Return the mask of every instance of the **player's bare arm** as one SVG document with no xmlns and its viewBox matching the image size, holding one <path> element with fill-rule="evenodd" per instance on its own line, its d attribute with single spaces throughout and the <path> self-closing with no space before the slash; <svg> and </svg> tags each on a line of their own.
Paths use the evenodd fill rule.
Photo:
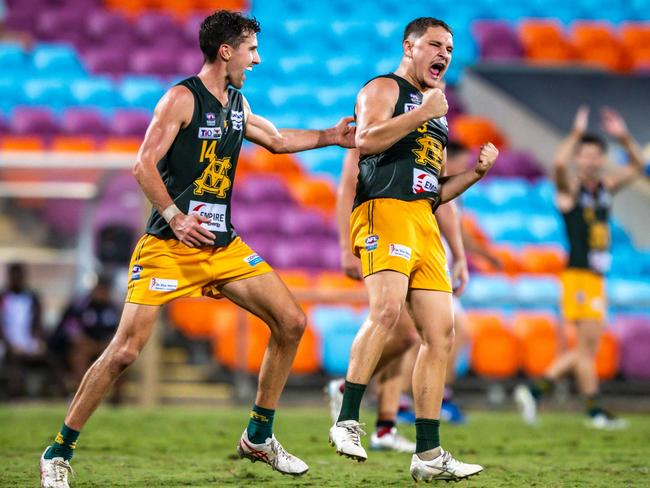
<svg viewBox="0 0 650 488">
<path fill-rule="evenodd" d="M 576 113 L 572 129 L 563 140 L 558 148 L 553 161 L 552 174 L 553 179 L 557 192 L 556 201 L 558 208 L 562 211 L 567 211 L 573 206 L 575 196 L 577 189 L 577 183 L 569 169 L 569 164 L 572 158 L 576 148 L 581 138 L 587 132 L 589 113 L 589 107 L 585 105 L 579 107 Z"/>
<path fill-rule="evenodd" d="M 443 92 L 437 88 L 429 90 L 424 93 L 422 103 L 418 108 L 393 118 L 394 107 L 399 95 L 399 89 L 397 83 L 393 80 L 385 78 L 380 78 L 372 81 L 361 90 L 357 98 L 356 119 L 357 124 L 356 145 L 362 155 L 377 154 L 387 149 L 429 120 L 447 115 L 448 105 Z"/>
<path fill-rule="evenodd" d="M 350 125 L 354 117 L 344 117 L 332 128 L 321 130 L 278 129 L 268 120 L 252 112 L 247 101 L 244 101 L 246 124 L 246 139 L 259 145 L 274 153 L 293 153 L 328 146 L 336 145 L 346 148 L 354 147 L 354 141 L 355 127 Z"/>
<path fill-rule="evenodd" d="M 630 133 L 624 119 L 615 111 L 610 108 L 605 108 L 602 112 L 602 125 L 605 132 L 619 143 L 626 151 L 628 158 L 628 165 L 620 169 L 613 175 L 604 178 L 604 182 L 610 192 L 615 192 L 630 184 L 643 175 L 644 169 L 643 157 L 639 145 Z"/>
<path fill-rule="evenodd" d="M 358 168 L 359 154 L 358 150 L 353 148 L 348 150 L 344 159 L 342 173 L 337 190 L 336 209 L 336 215 L 339 237 L 339 242 L 341 253 L 341 265 L 344 272 L 348 277 L 358 280 L 362 278 L 361 264 L 359 259 L 352 252 L 350 242 L 350 216 L 354 201 L 355 189 L 358 173 Z"/>
<path fill-rule="evenodd" d="M 208 223 L 209 219 L 195 215 L 188 216 L 182 213 L 175 205 L 166 188 L 157 168 L 157 164 L 167 153 L 179 131 L 189 123 L 193 114 L 194 100 L 192 93 L 186 88 L 181 86 L 177 86 L 170 89 L 162 98 L 157 105 L 134 164 L 133 173 L 149 201 L 168 222 L 178 240 L 190 247 L 198 247 L 212 244 L 215 237 L 211 232 L 201 226 L 202 221 Z"/>
<path fill-rule="evenodd" d="M 499 151 L 490 141 L 482 146 L 476 161 L 474 168 L 452 176 L 440 178 L 440 191 L 441 203 L 447 202 L 457 197 L 478 181 L 484 177 L 497 160 Z"/>
</svg>

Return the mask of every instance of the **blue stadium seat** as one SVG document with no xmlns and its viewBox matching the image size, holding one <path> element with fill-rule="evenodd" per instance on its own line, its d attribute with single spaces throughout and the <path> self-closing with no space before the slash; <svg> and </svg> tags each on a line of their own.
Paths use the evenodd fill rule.
<svg viewBox="0 0 650 488">
<path fill-rule="evenodd" d="M 508 241 L 517 242 L 515 241 L 529 242 L 533 240 L 525 224 L 525 219 L 523 213 L 512 212 L 504 212 L 493 214 L 483 214 L 480 218 L 480 225 L 482 229 L 488 236 L 491 240 L 500 241 Z"/>
<path fill-rule="evenodd" d="M 0 45 L 0 67 L 2 65 L 3 75 L 12 74 L 21 75 L 30 68 L 29 62 L 25 52 L 21 46 L 15 43 L 3 42 Z"/>
<path fill-rule="evenodd" d="M 525 219 L 529 234 L 539 243 L 561 243 L 563 240 L 563 235 L 564 229 L 558 213 L 552 212 L 553 213 L 539 214 L 533 214 L 527 215 Z"/>
<path fill-rule="evenodd" d="M 165 92 L 165 88 L 161 82 L 157 79 L 152 77 L 139 77 L 133 76 L 124 78 L 119 86 L 118 90 L 122 99 L 129 108 L 152 110 Z"/>
<path fill-rule="evenodd" d="M 486 275 L 473 275 L 463 296 L 463 303 L 469 307 L 490 308 L 512 305 L 514 301 L 513 294 L 513 286 L 511 282 L 508 278 L 502 276 Z"/>
<path fill-rule="evenodd" d="M 620 223 L 615 219 L 611 219 L 610 227 L 612 246 L 614 249 L 619 248 L 632 248 L 632 243 L 631 239 L 625 230 Z"/>
<path fill-rule="evenodd" d="M 336 146 L 332 146 L 311 151 L 303 152 L 298 155 L 301 163 L 308 171 L 312 173 L 323 174 L 338 182 L 342 169 L 342 162 L 345 154 L 345 150 Z M 326 124 L 315 125 L 323 128 Z"/>
<path fill-rule="evenodd" d="M 0 77 L 0 111 L 6 114 L 10 113 L 14 108 L 14 107 L 25 103 L 24 96 L 22 79 L 11 76 L 5 76 L 4 73 Z"/>
<path fill-rule="evenodd" d="M 650 283 L 645 279 L 633 279 L 613 278 L 607 281 L 607 291 L 610 302 L 613 307 L 620 309 L 641 309 L 650 307 Z"/>
<path fill-rule="evenodd" d="M 72 97 L 70 91 L 70 85 L 73 80 L 66 80 L 58 78 L 35 78 L 26 80 L 23 85 L 23 95 L 25 103 L 36 106 L 47 106 L 56 112 L 68 106 L 72 103 Z"/>
<path fill-rule="evenodd" d="M 119 103 L 119 95 L 113 83 L 110 79 L 97 76 L 74 81 L 70 86 L 72 102 L 77 105 L 87 105 L 92 106 L 101 110 L 109 110 L 117 107 Z"/>
<path fill-rule="evenodd" d="M 501 207 L 521 209 L 527 206 L 527 199 L 530 189 L 529 184 L 524 179 L 514 178 L 495 178 L 485 183 L 483 190 L 484 197 L 495 207 Z"/>
<path fill-rule="evenodd" d="M 539 208 L 541 210 L 550 212 L 551 211 L 556 211 L 557 213 L 555 202 L 555 186 L 549 179 L 541 179 L 532 185 L 530 195 L 533 199 L 535 207 Z"/>
<path fill-rule="evenodd" d="M 524 275 L 519 277 L 515 282 L 514 287 L 514 296 L 519 306 L 528 309 L 555 309 L 559 302 L 561 286 L 557 278 L 553 277 L 527 276 Z"/>
<path fill-rule="evenodd" d="M 32 56 L 32 62 L 34 69 L 46 75 L 55 76 L 74 76 L 78 77 L 86 74 L 86 70 L 81 63 L 74 48 L 70 46 L 62 44 L 39 44 L 34 48 Z"/>
<path fill-rule="evenodd" d="M 365 317 L 365 313 L 357 313 L 348 307 L 317 306 L 313 309 L 311 315 L 313 325 L 321 337 L 321 355 L 325 372 L 332 375 L 343 375 L 347 370 L 350 349 L 355 336 Z"/>
</svg>

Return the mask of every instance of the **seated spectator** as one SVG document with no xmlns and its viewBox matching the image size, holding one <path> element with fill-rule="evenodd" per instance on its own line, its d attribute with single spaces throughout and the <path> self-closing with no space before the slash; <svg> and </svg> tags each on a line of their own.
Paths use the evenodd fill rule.
<svg viewBox="0 0 650 488">
<path fill-rule="evenodd" d="M 28 368 L 45 364 L 46 352 L 41 321 L 41 309 L 40 300 L 36 292 L 29 288 L 25 266 L 21 263 L 13 263 L 8 266 L 8 284 L 6 289 L 0 293 L 0 342 L 5 352 L 5 365 L 4 369 L 9 395 L 13 396 L 25 393 L 25 388 Z"/>
</svg>

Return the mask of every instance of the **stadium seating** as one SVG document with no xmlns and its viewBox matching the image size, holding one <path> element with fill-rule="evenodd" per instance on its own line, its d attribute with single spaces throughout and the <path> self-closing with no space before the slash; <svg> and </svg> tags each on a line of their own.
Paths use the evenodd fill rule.
<svg viewBox="0 0 650 488">
<path fill-rule="evenodd" d="M 520 366 L 520 356 L 517 338 L 512 330 L 508 327 L 500 314 L 478 313 L 473 313 L 468 316 L 471 327 L 471 366 L 476 373 L 482 376 L 495 379 L 511 377 L 516 374 Z"/>
<path fill-rule="evenodd" d="M 513 329 L 520 342 L 521 366 L 525 374 L 532 377 L 541 377 L 558 353 L 559 341 L 554 314 L 540 313 L 518 313 L 512 318 Z"/>
</svg>

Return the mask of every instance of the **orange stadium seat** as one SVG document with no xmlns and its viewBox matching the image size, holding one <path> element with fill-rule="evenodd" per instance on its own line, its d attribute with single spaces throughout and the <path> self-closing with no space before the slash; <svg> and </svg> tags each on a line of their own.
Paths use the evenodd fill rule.
<svg viewBox="0 0 650 488">
<path fill-rule="evenodd" d="M 274 154 L 261 147 L 255 147 L 250 154 L 250 164 L 253 171 L 277 173 L 285 176 L 289 179 L 300 177 L 303 173 L 302 169 L 295 156 L 288 154 Z"/>
<path fill-rule="evenodd" d="M 0 140 L 0 150 L 9 151 L 42 151 L 45 146 L 44 140 L 42 138 L 33 136 L 3 136 Z"/>
<path fill-rule="evenodd" d="M 341 272 L 325 271 L 318 274 L 316 278 L 316 288 L 323 289 L 333 289 L 337 290 L 344 289 L 361 289 L 364 287 L 363 282 L 354 280 L 348 277 Z"/>
<path fill-rule="evenodd" d="M 516 274 L 522 272 L 522 267 L 520 257 L 515 249 L 506 245 L 494 245 L 491 249 L 494 255 L 498 258 L 502 265 L 502 270 L 494 270 L 498 272 L 503 272 L 510 275 Z"/>
<path fill-rule="evenodd" d="M 312 276 L 306 271 L 299 269 L 293 270 L 276 270 L 280 277 L 286 285 L 290 288 L 307 288 L 311 287 L 313 280 Z"/>
<path fill-rule="evenodd" d="M 270 332 L 266 324 L 256 316 L 246 313 L 243 324 L 245 328 L 243 336 L 245 344 L 239 344 L 238 320 L 232 320 L 219 327 L 213 341 L 213 357 L 222 364 L 232 369 L 236 369 L 241 358 L 239 356 L 243 351 L 245 355 L 244 360 L 246 371 L 250 373 L 255 373 L 259 371 L 265 350 L 270 336 Z M 320 368 L 320 361 L 318 337 L 312 327 L 308 326 L 304 334 L 292 366 L 292 373 L 314 373 Z"/>
<path fill-rule="evenodd" d="M 650 24 L 641 22 L 635 23 L 630 22 L 622 25 L 620 33 L 622 43 L 626 48 L 631 67 L 634 69 L 646 69 L 650 68 Z"/>
<path fill-rule="evenodd" d="M 294 199 L 301 205 L 317 209 L 329 214 L 333 212 L 336 204 L 336 198 L 334 185 L 329 179 L 317 178 L 304 178 L 290 181 L 290 191 Z"/>
<path fill-rule="evenodd" d="M 218 328 L 223 327 L 227 327 L 227 324 L 236 322 L 237 308 L 234 304 L 225 300 L 217 300 L 210 298 L 181 298 L 171 302 L 168 308 L 169 318 L 173 324 L 177 326 L 184 334 L 191 338 L 198 338 L 207 339 L 214 336 Z"/>
<path fill-rule="evenodd" d="M 564 269 L 566 262 L 566 257 L 565 253 L 561 248 L 553 246 L 526 246 L 521 250 L 519 263 L 521 267 L 521 271 L 525 273 L 542 273 L 555 274 L 559 273 Z"/>
<path fill-rule="evenodd" d="M 460 143 L 476 149 L 487 142 L 491 142 L 500 148 L 505 148 L 508 146 L 506 138 L 494 124 L 488 119 L 483 117 L 468 115 L 457 115 L 453 120 L 451 130 Z"/>
<path fill-rule="evenodd" d="M 626 61 L 623 55 L 624 52 L 619 41 L 616 37 L 611 26 L 605 22 L 593 21 L 578 21 L 573 24 L 572 33 L 573 42 L 579 59 L 584 63 L 605 69 L 618 71 L 626 69 Z"/>
<path fill-rule="evenodd" d="M 467 314 L 472 341 L 470 363 L 473 370 L 479 375 L 492 378 L 503 378 L 510 377 L 516 374 L 519 368 L 520 360 L 519 344 L 514 332 L 507 327 L 502 315 L 494 313 L 485 313 L 473 312 Z"/>
<path fill-rule="evenodd" d="M 103 151 L 110 152 L 114 152 L 137 153 L 138 150 L 142 141 L 140 138 L 130 138 L 110 137 L 105 139 L 101 147 Z"/>
<path fill-rule="evenodd" d="M 572 46 L 565 37 L 559 23 L 553 21 L 529 19 L 521 22 L 519 30 L 520 37 L 525 53 L 526 57 L 530 62 L 538 64 L 559 64 L 566 63 L 574 59 L 574 51 Z"/>
<path fill-rule="evenodd" d="M 557 353 L 559 341 L 557 329 L 554 316 L 550 314 L 532 313 L 519 313 L 514 316 L 513 321 L 513 328 L 520 342 L 521 360 L 522 368 L 527 375 L 535 377 L 541 376 L 554 359 Z"/>
<path fill-rule="evenodd" d="M 596 368 L 598 376 L 601 380 L 611 379 L 618 373 L 620 357 L 620 345 L 619 340 L 615 333 L 610 329 L 606 329 L 604 332 L 600 342 L 596 358 Z M 577 332 L 575 326 L 571 324 L 566 327 L 567 344 L 571 348 L 575 348 L 577 341 Z"/>
<path fill-rule="evenodd" d="M 85 152 L 91 152 L 96 150 L 97 146 L 96 142 L 92 137 L 57 136 L 52 139 L 51 146 L 51 150 L 56 151 Z"/>
</svg>

